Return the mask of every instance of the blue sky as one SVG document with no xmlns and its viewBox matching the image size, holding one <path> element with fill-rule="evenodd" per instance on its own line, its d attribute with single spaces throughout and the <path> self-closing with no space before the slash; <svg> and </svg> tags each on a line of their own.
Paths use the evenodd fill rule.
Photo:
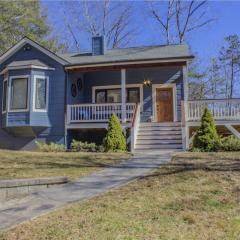
<svg viewBox="0 0 240 240">
<path fill-rule="evenodd" d="M 204 65 L 208 62 L 210 58 L 216 56 L 223 43 L 225 37 L 231 34 L 240 34 L 240 1 L 209 1 L 208 15 L 216 20 L 209 25 L 191 34 L 188 38 L 188 43 L 191 47 L 192 51 L 199 56 L 200 62 Z M 135 23 L 138 28 L 138 33 L 135 40 L 131 44 L 131 46 L 136 46 L 156 44 L 160 44 L 161 42 L 159 37 L 160 33 L 151 18 L 144 11 L 144 3 L 141 1 L 134 1 L 135 9 Z M 63 40 L 68 36 L 65 31 L 62 16 L 62 8 L 61 10 L 62 3 L 59 1 L 42 1 L 43 6 L 48 9 L 48 19 L 54 30 Z M 90 43 L 89 39 L 79 36 L 83 39 L 81 44 L 85 49 L 90 47 Z"/>
</svg>

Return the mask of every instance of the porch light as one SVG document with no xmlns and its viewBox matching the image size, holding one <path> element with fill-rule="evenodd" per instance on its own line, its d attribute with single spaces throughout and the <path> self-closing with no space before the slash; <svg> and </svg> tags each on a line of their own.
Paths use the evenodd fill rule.
<svg viewBox="0 0 240 240">
<path fill-rule="evenodd" d="M 152 81 L 149 79 L 144 79 L 143 82 L 143 86 L 146 87 L 150 87 L 152 85 Z"/>
</svg>

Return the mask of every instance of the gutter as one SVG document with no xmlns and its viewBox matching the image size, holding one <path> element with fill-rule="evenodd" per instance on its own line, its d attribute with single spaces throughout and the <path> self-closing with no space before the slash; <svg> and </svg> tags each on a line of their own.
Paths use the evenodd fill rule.
<svg viewBox="0 0 240 240">
<path fill-rule="evenodd" d="M 193 59 L 195 57 L 193 56 L 185 56 L 187 57 L 177 58 L 179 57 L 168 58 L 162 59 L 164 58 L 158 59 L 148 60 L 144 59 L 138 60 L 130 60 L 124 61 L 124 60 L 108 62 L 92 63 L 88 63 L 66 64 L 65 66 L 65 70 L 77 69 L 82 68 L 100 67 L 111 66 L 116 66 L 140 64 L 159 63 L 166 63 L 183 62 L 187 62 Z"/>
</svg>

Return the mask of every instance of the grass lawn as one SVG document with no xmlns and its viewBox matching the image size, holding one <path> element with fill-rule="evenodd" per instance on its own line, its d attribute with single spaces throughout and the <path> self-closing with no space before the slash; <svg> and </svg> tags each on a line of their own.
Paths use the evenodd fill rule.
<svg viewBox="0 0 240 240">
<path fill-rule="evenodd" d="M 178 240 L 240 240 L 240 152 L 236 153 L 186 153 L 176 154 L 172 161 L 159 170 L 149 176 L 132 183 L 119 189 L 113 190 L 106 194 L 81 203 L 76 203 L 16 227 L 0 236 L 0 240 L 28 240 L 41 240 L 59 239 L 70 240 L 86 239 L 93 240 L 108 240 L 122 239 L 127 240 L 140 239 L 153 240 L 151 239 Z"/>
<path fill-rule="evenodd" d="M 66 176 L 72 179 L 80 177 L 101 169 L 108 166 L 129 158 L 131 154 L 123 153 L 81 153 L 77 152 L 75 153 L 71 152 L 57 153 L 30 152 L 18 151 L 8 151 L 0 150 L 0 179 L 32 178 L 37 177 L 60 176 Z"/>
</svg>

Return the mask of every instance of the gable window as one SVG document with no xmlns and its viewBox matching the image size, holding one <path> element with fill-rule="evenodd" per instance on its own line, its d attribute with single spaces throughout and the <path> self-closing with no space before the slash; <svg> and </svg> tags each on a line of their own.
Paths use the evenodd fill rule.
<svg viewBox="0 0 240 240">
<path fill-rule="evenodd" d="M 35 76 L 34 79 L 34 102 L 33 100 L 34 111 L 45 111 L 47 110 L 48 98 L 48 77 L 42 76 Z"/>
<path fill-rule="evenodd" d="M 5 113 L 7 108 L 7 79 L 4 79 L 3 86 L 3 93 L 2 97 L 3 95 L 2 104 L 2 112 Z"/>
<path fill-rule="evenodd" d="M 13 77 L 15 78 L 10 78 L 10 107 L 9 109 L 13 111 L 24 111 L 28 109 L 28 77 Z"/>
</svg>

